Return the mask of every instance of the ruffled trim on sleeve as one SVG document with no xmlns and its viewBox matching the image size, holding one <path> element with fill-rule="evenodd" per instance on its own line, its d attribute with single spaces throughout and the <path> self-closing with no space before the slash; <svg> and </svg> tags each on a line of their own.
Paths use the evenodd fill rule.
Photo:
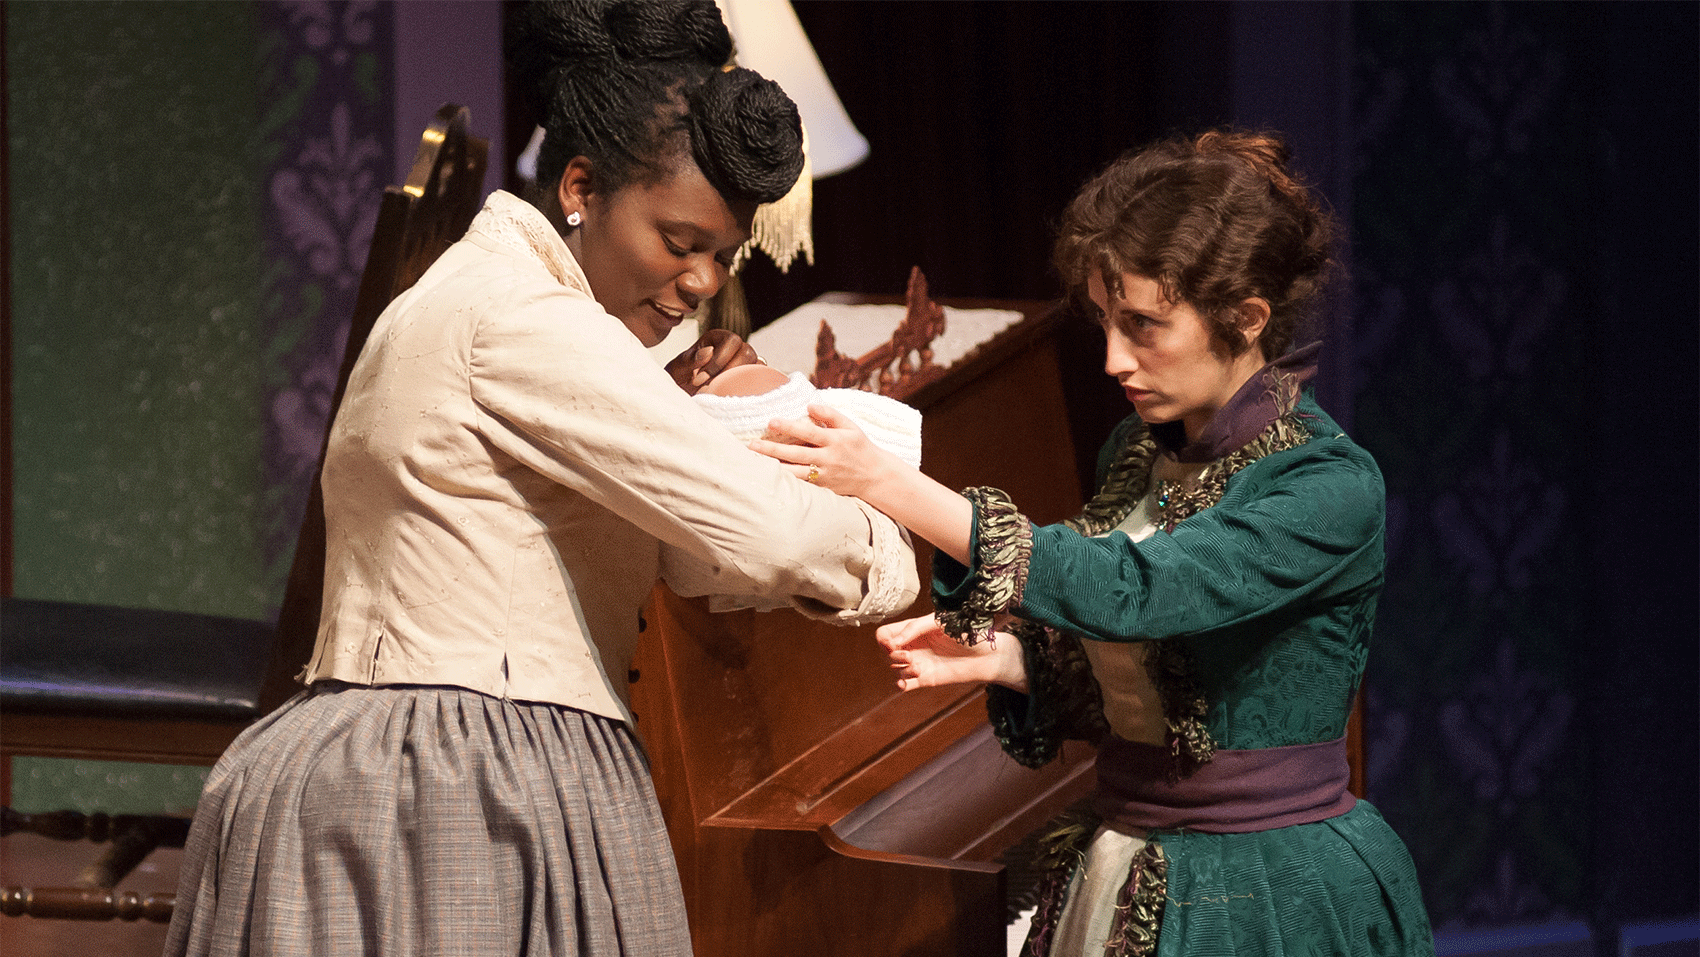
<svg viewBox="0 0 1700 957">
<path fill-rule="evenodd" d="M 1111 732 L 1103 713 L 1101 691 L 1077 637 L 1019 620 L 1007 628 L 1022 644 L 1029 685 L 1026 694 L 996 685 L 988 687 L 988 714 L 993 730 L 1005 752 L 1021 765 L 1035 769 L 1054 759 L 1065 740 L 1084 740 L 1096 745 Z"/>
<path fill-rule="evenodd" d="M 962 493 L 974 506 L 974 525 L 969 542 L 972 565 L 965 569 L 955 562 L 935 563 L 934 601 L 937 621 L 943 630 L 965 646 L 992 639 L 997 618 L 1019 603 L 1026 582 L 1032 547 L 1032 525 L 1004 491 L 987 487 L 966 488 Z"/>
</svg>

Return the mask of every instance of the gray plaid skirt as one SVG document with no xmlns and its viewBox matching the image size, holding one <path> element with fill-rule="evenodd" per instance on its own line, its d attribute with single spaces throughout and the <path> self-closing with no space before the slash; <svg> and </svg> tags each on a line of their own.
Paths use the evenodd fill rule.
<svg viewBox="0 0 1700 957">
<path fill-rule="evenodd" d="M 368 955 L 374 957 L 441 955 L 529 955 L 540 957 L 690 954 L 680 883 L 642 749 L 624 723 L 561 706 L 514 702 L 456 688 L 357 688 L 332 684 L 302 694 L 241 735 L 210 773 L 185 849 L 178 896 L 165 951 L 166 955 Z"/>
</svg>

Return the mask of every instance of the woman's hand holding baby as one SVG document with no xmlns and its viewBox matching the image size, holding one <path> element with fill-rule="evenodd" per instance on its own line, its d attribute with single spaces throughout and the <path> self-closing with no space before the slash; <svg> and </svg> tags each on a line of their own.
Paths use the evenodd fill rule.
<svg viewBox="0 0 1700 957">
<path fill-rule="evenodd" d="M 774 420 L 768 424 L 769 438 L 752 441 L 749 448 L 788 464 L 792 473 L 805 480 L 843 495 L 858 497 L 960 562 L 968 563 L 969 535 L 974 523 L 973 505 L 956 492 L 939 484 L 911 465 L 872 441 L 848 415 L 824 405 L 810 404 L 808 419 Z"/>
<path fill-rule="evenodd" d="M 855 422 L 842 412 L 825 405 L 810 404 L 809 418 L 792 420 L 776 419 L 768 424 L 767 437 L 750 443 L 751 449 L 788 464 L 792 472 L 805 480 L 840 494 L 866 498 L 883 481 L 908 467 L 895 456 L 872 442 Z"/>
<path fill-rule="evenodd" d="M 678 385 L 688 394 L 693 395 L 724 371 L 743 365 L 762 362 L 752 347 L 736 334 L 724 329 L 712 329 L 701 335 L 695 344 L 667 363 L 665 369 Z"/>
</svg>

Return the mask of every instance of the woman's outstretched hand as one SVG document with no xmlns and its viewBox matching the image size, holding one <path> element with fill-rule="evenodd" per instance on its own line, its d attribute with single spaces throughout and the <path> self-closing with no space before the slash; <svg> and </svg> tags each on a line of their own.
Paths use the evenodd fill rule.
<svg viewBox="0 0 1700 957">
<path fill-rule="evenodd" d="M 885 624 L 876 630 L 876 639 L 886 651 L 896 673 L 899 690 L 908 691 L 920 688 L 963 683 L 997 683 L 1021 692 L 1027 688 L 1024 658 L 1021 643 L 1011 635 L 999 631 L 994 639 L 966 647 L 944 632 L 933 615 Z"/>
<path fill-rule="evenodd" d="M 800 478 L 840 494 L 866 498 L 877 483 L 892 474 L 893 466 L 906 470 L 906 464 L 871 441 L 854 421 L 840 411 L 827 406 L 815 404 L 809 406 L 809 419 L 775 420 L 768 424 L 768 437 L 751 442 L 750 448 L 787 464 L 792 472 Z"/>
<path fill-rule="evenodd" d="M 666 364 L 665 369 L 678 385 L 688 394 L 693 395 L 722 372 L 728 369 L 761 361 L 753 348 L 736 334 L 724 329 L 713 329 L 706 332 L 690 347 Z"/>
</svg>

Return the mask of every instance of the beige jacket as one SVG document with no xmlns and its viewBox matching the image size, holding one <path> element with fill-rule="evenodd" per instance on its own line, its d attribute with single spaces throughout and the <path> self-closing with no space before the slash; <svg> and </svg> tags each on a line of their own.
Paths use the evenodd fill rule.
<svg viewBox="0 0 1700 957">
<path fill-rule="evenodd" d="M 849 624 L 886 618 L 908 607 L 919 591 L 913 551 L 900 527 L 860 502 L 806 484 L 737 441 L 685 395 L 624 326 L 600 308 L 565 244 L 533 206 L 501 191 L 491 196 L 467 234 L 381 316 L 353 372 L 331 434 L 323 481 L 328 533 L 325 597 L 317 647 L 302 680 L 335 679 L 360 685 L 450 684 L 506 698 L 556 703 L 627 721 L 627 676 L 643 603 L 659 578 L 681 594 L 726 596 L 763 609 L 789 605 L 806 614 Z"/>
</svg>

